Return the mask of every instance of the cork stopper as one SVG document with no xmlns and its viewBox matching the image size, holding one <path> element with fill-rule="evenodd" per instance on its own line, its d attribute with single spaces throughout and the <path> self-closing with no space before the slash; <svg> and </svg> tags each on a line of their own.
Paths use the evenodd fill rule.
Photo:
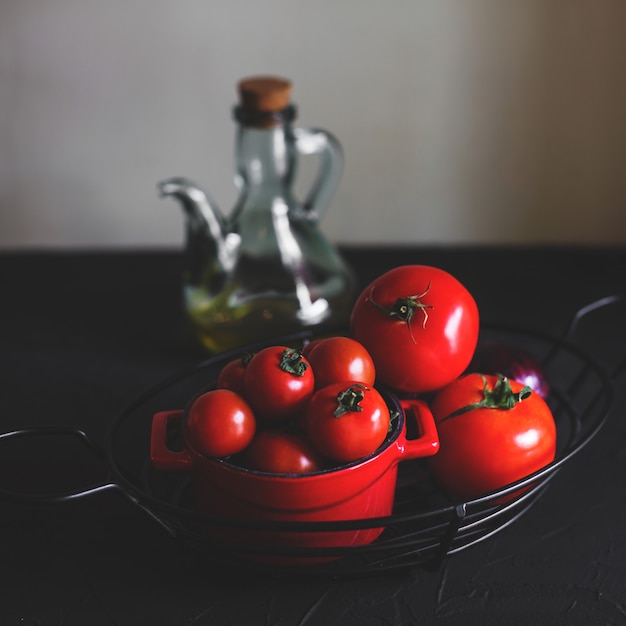
<svg viewBox="0 0 626 626">
<path fill-rule="evenodd" d="M 284 110 L 289 104 L 291 92 L 291 82 L 282 78 L 270 76 L 256 76 L 241 80 L 238 85 L 239 96 L 242 108 L 250 111 L 254 111 L 264 113 L 273 113 Z"/>
</svg>

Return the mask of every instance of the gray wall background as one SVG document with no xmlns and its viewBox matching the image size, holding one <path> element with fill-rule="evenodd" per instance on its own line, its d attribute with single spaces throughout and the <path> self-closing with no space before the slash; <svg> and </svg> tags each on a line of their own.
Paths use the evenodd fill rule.
<svg viewBox="0 0 626 626">
<path fill-rule="evenodd" d="M 175 203 L 156 198 L 155 182 L 171 175 L 187 175 L 209 189 L 227 214 L 237 195 L 232 179 L 234 127 L 231 114 L 238 79 L 261 72 L 291 77 L 301 125 L 325 127 L 338 137 L 347 155 L 344 176 L 321 227 L 332 241 L 352 243 L 554 243 L 625 244 L 626 232 L 626 3 L 622 0 L 298 0 L 106 0 L 4 0 L 0 5 L 0 244 L 1 248 L 180 246 L 183 235 L 182 215 Z"/>
</svg>

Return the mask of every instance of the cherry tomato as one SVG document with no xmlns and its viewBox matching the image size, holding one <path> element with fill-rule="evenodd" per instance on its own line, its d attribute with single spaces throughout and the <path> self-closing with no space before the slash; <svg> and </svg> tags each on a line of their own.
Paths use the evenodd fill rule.
<svg viewBox="0 0 626 626">
<path fill-rule="evenodd" d="M 221 370 L 218 375 L 216 383 L 217 388 L 229 389 L 242 395 L 245 393 L 244 382 L 245 370 L 253 354 L 246 354 L 228 362 Z"/>
<path fill-rule="evenodd" d="M 479 313 L 475 300 L 467 289 L 454 277 L 442 269 L 423 265 L 408 265 L 394 268 L 374 280 L 359 296 L 352 310 L 350 322 L 351 336 L 364 345 L 373 358 L 379 381 L 398 391 L 413 393 L 436 391 L 462 374 L 472 359 L 478 341 Z"/>
<path fill-rule="evenodd" d="M 256 431 L 256 419 L 250 406 L 241 396 L 230 390 L 224 389 L 216 389 L 200 395 L 192 404 L 188 412 L 186 424 L 186 436 L 188 441 L 196 450 L 205 455 L 219 458 L 239 453 L 247 447 L 252 441 Z"/>
<path fill-rule="evenodd" d="M 266 472 L 288 474 L 302 474 L 314 472 L 324 468 L 324 460 L 303 435 L 279 431 L 264 430 L 258 433 L 250 446 L 246 449 L 244 459 L 245 467 L 254 470 Z"/>
<path fill-rule="evenodd" d="M 386 438 L 390 425 L 390 413 L 386 402 L 375 388 L 358 383 L 348 384 L 344 382 L 330 384 L 315 392 L 307 406 L 304 417 L 305 430 L 309 439 L 320 453 L 333 460 L 341 463 L 353 461 L 367 456 L 376 451 Z"/>
<path fill-rule="evenodd" d="M 370 355 L 363 345 L 351 338 L 340 336 L 335 336 L 321 340 L 310 350 L 308 359 L 314 373 L 316 390 L 333 382 L 359 382 L 369 386 L 374 386 L 376 373 L 374 363 Z"/>
<path fill-rule="evenodd" d="M 319 338 L 307 342 L 303 344 L 300 350 L 302 355 L 307 359 L 308 359 L 311 351 L 325 339 L 323 338 Z"/>
<path fill-rule="evenodd" d="M 298 350 L 283 346 L 271 346 L 261 350 L 255 354 L 247 365 L 244 380 L 245 396 L 257 416 L 263 419 L 277 421 L 294 417 L 303 410 L 314 389 L 314 375 L 309 363 Z"/>
<path fill-rule="evenodd" d="M 550 409 L 541 396 L 519 382 L 500 376 L 471 373 L 459 378 L 437 393 L 431 404 L 440 437 L 440 451 L 429 460 L 432 473 L 447 492 L 461 499 L 473 498 L 508 485 L 542 468 L 554 460 L 556 451 L 556 426 Z"/>
</svg>

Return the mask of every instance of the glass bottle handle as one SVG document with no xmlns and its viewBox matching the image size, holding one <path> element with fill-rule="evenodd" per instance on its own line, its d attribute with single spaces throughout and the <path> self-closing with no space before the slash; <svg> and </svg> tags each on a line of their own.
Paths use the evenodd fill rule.
<svg viewBox="0 0 626 626">
<path fill-rule="evenodd" d="M 296 128 L 293 130 L 297 151 L 303 155 L 317 155 L 319 159 L 318 171 L 310 190 L 303 203 L 305 213 L 310 220 L 317 221 L 323 216 L 337 187 L 343 171 L 344 158 L 341 146 L 334 136 L 324 130 L 313 128 Z"/>
</svg>

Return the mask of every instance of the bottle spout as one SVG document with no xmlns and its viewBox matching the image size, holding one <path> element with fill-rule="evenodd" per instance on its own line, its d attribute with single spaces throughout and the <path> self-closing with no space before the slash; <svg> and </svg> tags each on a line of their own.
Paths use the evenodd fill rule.
<svg viewBox="0 0 626 626">
<path fill-rule="evenodd" d="M 217 206 L 205 191 L 188 179 L 180 177 L 176 177 L 160 181 L 157 186 L 160 197 L 172 197 L 178 200 L 184 212 L 187 226 L 187 244 L 191 257 L 207 257 L 207 246 L 212 249 L 210 255 L 225 272 L 230 271 L 234 265 L 236 254 L 232 244 L 232 237 L 228 236 L 227 228 L 222 214 Z M 203 250 L 195 249 L 202 246 Z"/>
</svg>

